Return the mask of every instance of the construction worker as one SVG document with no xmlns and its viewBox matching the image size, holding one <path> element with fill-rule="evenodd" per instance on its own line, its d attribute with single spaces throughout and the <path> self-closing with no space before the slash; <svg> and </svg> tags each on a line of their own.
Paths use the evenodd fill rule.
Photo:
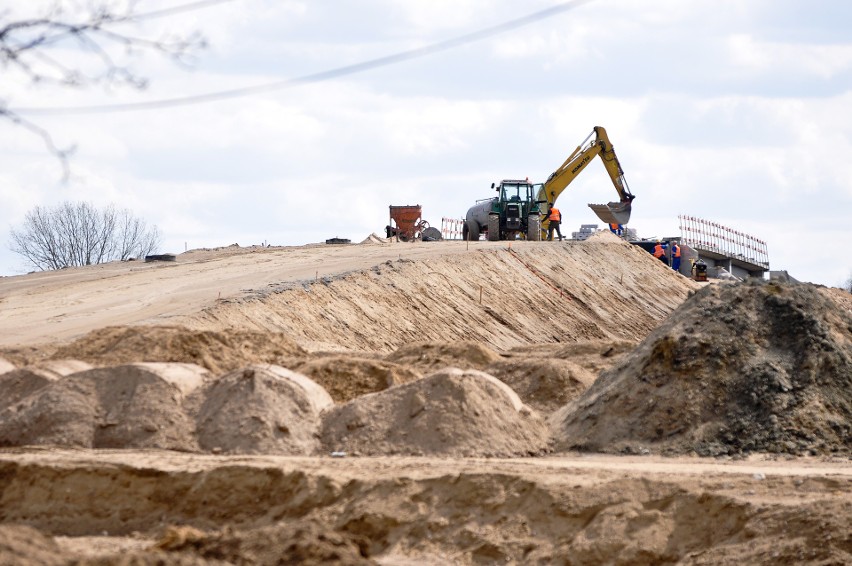
<svg viewBox="0 0 852 566">
<path fill-rule="evenodd" d="M 671 266 L 674 271 L 679 271 L 681 260 L 681 248 L 677 242 L 672 242 L 671 249 Z"/>
<path fill-rule="evenodd" d="M 555 229 L 561 242 L 563 238 L 560 228 L 561 218 L 561 212 L 555 207 L 551 206 L 547 219 L 549 220 L 547 241 L 553 241 L 553 232 Z"/>
<path fill-rule="evenodd" d="M 623 233 L 623 227 L 621 224 L 615 223 L 609 223 L 609 227 L 611 232 L 616 235 L 621 236 Z"/>
<path fill-rule="evenodd" d="M 668 261 L 666 255 L 666 245 L 659 240 L 656 240 L 656 244 L 653 250 L 653 255 L 667 265 L 668 265 Z"/>
</svg>

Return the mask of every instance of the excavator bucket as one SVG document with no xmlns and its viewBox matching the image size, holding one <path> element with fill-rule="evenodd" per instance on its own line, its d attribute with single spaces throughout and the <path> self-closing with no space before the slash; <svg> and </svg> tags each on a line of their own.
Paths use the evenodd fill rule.
<svg viewBox="0 0 852 566">
<path fill-rule="evenodd" d="M 610 202 L 607 204 L 590 204 L 588 205 L 602 221 L 608 224 L 627 224 L 630 218 L 632 207 L 632 200 L 624 202 Z"/>
</svg>

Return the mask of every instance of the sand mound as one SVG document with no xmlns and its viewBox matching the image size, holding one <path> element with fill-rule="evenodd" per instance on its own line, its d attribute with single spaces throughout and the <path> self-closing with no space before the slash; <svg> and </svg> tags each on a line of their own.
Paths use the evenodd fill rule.
<svg viewBox="0 0 852 566">
<path fill-rule="evenodd" d="M 375 233 L 371 233 L 368 237 L 361 241 L 360 244 L 387 244 L 390 240 L 379 235 Z"/>
<path fill-rule="evenodd" d="M 0 410 L 13 405 L 40 389 L 62 377 L 74 373 L 91 369 L 91 365 L 77 360 L 48 360 L 35 365 L 0 373 Z"/>
<path fill-rule="evenodd" d="M 81 338 L 57 350 L 51 358 L 73 358 L 101 366 L 143 362 L 180 362 L 196 364 L 218 374 L 237 369 L 255 363 L 275 363 L 284 358 L 305 355 L 304 351 L 293 340 L 282 333 L 244 330 L 216 331 L 192 330 L 178 326 L 131 326 L 127 327 L 108 327 L 93 331 Z"/>
<path fill-rule="evenodd" d="M 235 454 L 267 454 L 312 455 L 319 447 L 320 412 L 334 404 L 331 397 L 318 385 L 305 376 L 277 366 L 254 365 L 232 372 L 213 381 L 194 395 L 193 405 L 198 405 L 197 428 L 198 442 L 203 450 Z"/>
<path fill-rule="evenodd" d="M 56 380 L 58 378 L 51 372 L 40 371 L 38 368 L 21 368 L 0 374 L 0 410 L 13 405 Z"/>
<path fill-rule="evenodd" d="M 815 453 L 851 453 L 852 444 L 852 317 L 811 285 L 759 283 L 708 286 L 685 302 L 617 368 L 603 374 L 581 398 L 552 415 L 551 423 L 558 448 L 604 451 L 632 451 L 647 448 L 672 453 L 696 452 L 701 455 L 737 454 L 747 452 Z"/>
<path fill-rule="evenodd" d="M 509 386 L 520 398 L 525 403 L 543 414 L 550 414 L 581 395 L 595 381 L 595 375 L 574 363 L 556 359 L 513 359 L 499 361 L 488 366 L 487 373 L 496 377 Z"/>
<path fill-rule="evenodd" d="M 198 451 L 194 436 L 194 426 L 182 407 L 184 394 L 200 384 L 206 373 L 202 368 L 179 364 L 144 364 L 92 369 L 52 381 L 14 405 L 7 406 L 0 414 L 0 446 L 53 445 L 95 448 L 155 448 L 190 451 Z"/>
<path fill-rule="evenodd" d="M 333 355 L 299 363 L 291 366 L 293 370 L 309 377 L 325 389 L 337 403 L 347 402 L 359 396 L 384 390 L 392 386 L 409 382 L 420 378 L 421 374 L 402 365 L 380 360 Z"/>
<path fill-rule="evenodd" d="M 424 373 L 431 372 L 449 367 L 483 370 L 486 366 L 501 359 L 500 355 L 478 342 L 470 341 L 460 341 L 456 342 L 416 342 L 404 345 L 385 357 L 386 360 L 402 365 L 412 367 Z"/>
<path fill-rule="evenodd" d="M 510 388 L 492 376 L 478 371 L 449 368 L 410 383 L 394 387 L 382 392 L 364 396 L 330 410 L 323 418 L 323 444 L 327 450 L 368 455 L 436 455 L 462 457 L 503 457 L 538 454 L 547 448 L 547 431 L 542 419 L 536 412 L 526 407 Z"/>
</svg>

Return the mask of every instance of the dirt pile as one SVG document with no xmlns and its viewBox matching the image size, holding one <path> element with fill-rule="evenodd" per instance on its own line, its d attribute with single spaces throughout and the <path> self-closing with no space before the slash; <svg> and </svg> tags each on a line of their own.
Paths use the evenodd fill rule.
<svg viewBox="0 0 852 566">
<path fill-rule="evenodd" d="M 197 426 L 198 443 L 203 450 L 216 453 L 313 455 L 319 447 L 320 413 L 334 404 L 326 391 L 306 377 L 281 367 L 271 365 L 263 366 L 256 365 L 232 372 L 210 382 L 190 399 L 190 404 L 198 407 Z"/>
<path fill-rule="evenodd" d="M 13 405 L 57 379 L 57 376 L 51 372 L 46 371 L 42 371 L 36 368 L 22 368 L 13 370 L 0 374 L 0 409 L 4 409 L 9 406 Z"/>
<path fill-rule="evenodd" d="M 581 395 L 594 382 L 595 376 L 580 366 L 569 361 L 545 358 L 541 359 L 512 359 L 491 363 L 485 371 L 509 386 L 520 398 L 525 403 L 544 415 L 548 415 Z"/>
<path fill-rule="evenodd" d="M 514 391 L 496 378 L 482 372 L 452 368 L 437 372 L 414 382 L 394 387 L 383 392 L 367 395 L 331 409 L 323 419 L 323 444 L 330 451 L 370 455 L 438 455 L 452 457 L 504 457 L 539 454 L 547 449 L 547 431 L 542 418 L 533 410 L 525 406 Z"/>
<path fill-rule="evenodd" d="M 852 445 L 852 316 L 810 284 L 757 283 L 708 286 L 684 303 L 619 366 L 603 374 L 585 394 L 550 417 L 558 448 L 611 452 L 657 450 L 667 453 L 696 453 L 700 455 L 738 454 L 758 451 L 797 454 L 850 454 Z"/>
<path fill-rule="evenodd" d="M 0 410 L 17 403 L 28 396 L 60 378 L 70 374 L 91 369 L 89 364 L 75 360 L 56 360 L 42 362 L 36 365 L 15 369 L 0 373 Z"/>
<path fill-rule="evenodd" d="M 314 356 L 310 359 L 293 363 L 288 366 L 291 370 L 304 374 L 323 387 L 337 403 L 346 402 L 365 394 L 381 391 L 393 386 L 409 382 L 421 378 L 422 374 L 401 364 L 374 358 L 367 359 L 359 356 L 331 355 L 327 356 Z"/>
<path fill-rule="evenodd" d="M 424 378 L 391 362 L 322 356 L 304 364 L 302 368 L 322 373 L 337 395 L 349 403 L 335 407 L 329 391 L 308 376 L 276 365 L 251 365 L 217 377 L 194 364 L 144 363 L 98 368 L 63 376 L 18 369 L 0 376 L 0 446 L 49 445 L 71 447 L 137 449 L 152 448 L 220 454 L 277 454 L 304 456 L 339 451 L 369 454 L 512 456 L 538 454 L 547 448 L 546 426 L 538 414 L 525 405 L 511 388 L 493 376 L 473 370 L 446 369 Z M 546 360 L 528 365 L 521 361 L 500 366 L 505 378 L 522 384 L 525 397 L 550 410 L 553 403 L 585 386 L 572 378 L 566 362 Z"/>
<path fill-rule="evenodd" d="M 501 359 L 500 355 L 488 347 L 480 343 L 473 341 L 443 342 L 436 341 L 420 341 L 403 345 L 385 357 L 389 361 L 414 368 L 424 373 L 428 373 L 449 367 L 456 367 L 460 369 L 473 369 L 482 370 L 489 365 Z"/>
<path fill-rule="evenodd" d="M 144 362 L 166 362 L 193 363 L 218 374 L 256 363 L 278 363 L 283 359 L 302 356 L 306 353 L 292 339 L 280 332 L 261 332 L 246 330 L 192 330 L 179 326 L 111 326 L 93 331 L 67 345 L 58 348 L 50 357 L 57 359 L 67 358 L 85 361 L 97 366 L 104 366 Z"/>
<path fill-rule="evenodd" d="M 502 354 L 500 358 L 484 367 L 484 371 L 496 377 L 511 387 L 524 402 L 545 415 L 549 415 L 581 395 L 595 380 L 601 371 L 611 368 L 635 347 L 635 343 L 622 340 L 592 340 L 569 344 L 542 344 L 523 346 Z"/>
<path fill-rule="evenodd" d="M 0 411 L 0 446 L 53 445 L 95 448 L 159 448 L 188 451 L 199 451 L 194 436 L 194 424 L 183 408 L 183 399 L 209 376 L 203 368 L 187 364 L 139 364 L 88 370 L 53 380 L 33 379 L 29 384 L 2 383 L 14 392 L 29 388 L 32 392 Z"/>
</svg>

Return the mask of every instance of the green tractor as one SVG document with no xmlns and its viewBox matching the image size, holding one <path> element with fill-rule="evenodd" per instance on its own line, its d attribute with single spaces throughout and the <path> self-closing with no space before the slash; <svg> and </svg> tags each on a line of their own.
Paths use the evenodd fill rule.
<svg viewBox="0 0 852 566">
<path fill-rule="evenodd" d="M 498 192 L 498 196 L 479 202 L 468 210 L 463 227 L 463 239 L 468 240 L 478 240 L 484 231 L 489 241 L 524 239 L 537 241 L 541 241 L 541 215 L 540 202 L 536 200 L 536 196 L 542 188 L 543 184 L 532 184 L 527 180 L 502 180 L 499 186 L 492 182 L 492 188 Z"/>
</svg>

